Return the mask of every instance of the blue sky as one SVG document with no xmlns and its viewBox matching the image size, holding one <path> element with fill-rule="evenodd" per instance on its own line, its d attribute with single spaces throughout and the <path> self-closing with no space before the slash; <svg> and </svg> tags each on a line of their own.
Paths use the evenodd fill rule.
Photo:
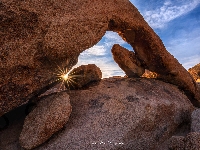
<svg viewBox="0 0 200 150">
<path fill-rule="evenodd" d="M 182 0 L 130 0 L 138 9 L 148 23 L 161 38 L 167 50 L 187 69 L 195 65 L 200 62 L 200 0 L 189 0 L 191 1 Z M 83 64 L 96 64 L 101 69 L 104 78 L 112 76 L 124 76 L 124 73 L 118 66 L 114 61 L 112 57 L 111 50 L 113 44 L 118 44 L 132 51 L 132 47 L 120 38 L 117 33 L 111 32 L 107 32 L 104 36 L 101 41 L 89 49 L 80 54 L 78 63 L 76 66 Z"/>
</svg>

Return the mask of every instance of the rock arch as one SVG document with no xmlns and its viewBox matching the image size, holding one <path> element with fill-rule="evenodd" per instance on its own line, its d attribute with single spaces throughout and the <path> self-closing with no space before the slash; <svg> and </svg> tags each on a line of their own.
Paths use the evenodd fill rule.
<svg viewBox="0 0 200 150">
<path fill-rule="evenodd" d="M 60 0 L 48 2 L 45 0 L 36 1 L 28 0 L 24 1 L 12 0 L 2 0 L 0 3 L 1 12 L 0 29 L 0 41 L 1 45 L 0 50 L 0 116 L 14 108 L 22 104 L 27 102 L 27 98 L 32 93 L 49 83 L 57 69 L 57 65 L 63 66 L 67 65 L 66 61 L 68 60 L 68 67 L 75 65 L 79 54 L 86 49 L 94 45 L 100 40 L 107 30 L 115 31 L 134 48 L 136 56 L 145 68 L 158 74 L 161 79 L 174 84 L 185 91 L 187 95 L 195 106 L 200 106 L 200 92 L 191 76 L 165 48 L 161 40 L 145 21 L 137 9 L 127 0 L 67 0 Z"/>
</svg>

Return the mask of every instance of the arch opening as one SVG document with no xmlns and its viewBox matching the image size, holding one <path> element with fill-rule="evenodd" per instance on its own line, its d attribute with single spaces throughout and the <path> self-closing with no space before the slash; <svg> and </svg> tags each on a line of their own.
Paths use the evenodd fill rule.
<svg viewBox="0 0 200 150">
<path fill-rule="evenodd" d="M 88 49 L 87 49 L 80 54 L 78 58 L 78 63 L 72 68 L 75 68 L 81 65 L 94 64 L 100 68 L 102 72 L 102 78 L 106 78 L 116 76 L 125 76 L 125 74 L 124 72 L 118 65 L 114 60 L 111 51 L 112 47 L 114 44 L 118 44 L 127 49 L 131 51 L 134 51 L 131 45 L 130 45 L 119 36 L 118 33 L 111 31 L 106 31 L 105 35 L 102 38 L 97 44 Z"/>
</svg>

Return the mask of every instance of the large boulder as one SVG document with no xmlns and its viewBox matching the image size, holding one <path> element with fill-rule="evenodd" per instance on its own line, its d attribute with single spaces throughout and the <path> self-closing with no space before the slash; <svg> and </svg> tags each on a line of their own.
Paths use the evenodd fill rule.
<svg viewBox="0 0 200 150">
<path fill-rule="evenodd" d="M 121 47 L 119 44 L 115 44 L 115 46 L 114 44 L 111 51 L 113 56 L 113 57 L 115 61 L 119 66 L 125 73 L 128 77 L 139 77 L 143 75 L 145 71 L 145 70 L 141 65 L 140 61 L 138 60 L 137 59 L 133 51 L 130 51 L 125 48 Z"/>
<path fill-rule="evenodd" d="M 67 122 L 71 113 L 72 109 L 70 102 L 69 96 L 67 93 L 63 92 L 59 93 L 48 96 L 40 100 L 35 109 L 29 113 L 27 117 L 25 119 L 22 131 L 19 138 L 21 146 L 26 149 L 32 149 L 43 143 L 50 138 L 53 134 L 61 129 Z"/>
<path fill-rule="evenodd" d="M 152 79 L 114 78 L 107 79 L 103 79 L 98 85 L 82 90 L 68 91 L 73 109 L 72 113 L 65 129 L 59 135 L 52 139 L 47 143 L 37 148 L 38 150 L 47 149 L 85 149 L 89 150 L 96 149 L 141 149 L 152 150 L 157 148 L 177 130 L 183 122 L 189 121 L 191 113 L 194 109 L 187 97 L 174 86 L 163 82 Z"/>
<path fill-rule="evenodd" d="M 157 148 L 162 150 L 162 143 L 171 137 L 179 129 L 182 124 L 187 122 L 190 120 L 190 116 L 194 108 L 186 96 L 173 85 L 152 79 L 130 78 L 110 78 L 102 80 L 97 84 L 82 90 L 71 90 L 66 92 L 69 94 L 71 103 L 73 110 L 68 121 L 64 126 L 63 130 L 56 134 L 43 144 L 35 149 L 40 150 L 47 149 L 45 150 L 64 149 L 68 150 L 77 149 L 87 150 L 100 149 L 137 149 L 154 150 Z M 7 142 L 0 144 L 0 149 L 8 149 L 11 147 L 14 149 L 20 149 L 17 138 L 20 134 L 21 126 L 15 124 L 23 124 L 23 119 L 22 122 L 11 125 L 7 129 L 2 131 L 0 135 L 0 139 Z M 27 135 L 27 143 L 31 141 L 31 137 L 36 133 L 29 132 L 30 135 Z M 29 128 L 30 131 L 35 124 L 34 121 L 30 121 Z M 12 142 L 8 142 L 10 138 Z M 41 114 L 44 116 L 47 114 Z M 38 133 L 37 129 L 35 132 Z M 13 133 L 18 133 L 14 135 Z"/>
<path fill-rule="evenodd" d="M 67 78 L 64 82 L 65 82 L 65 87 L 68 89 L 78 89 L 83 87 L 92 82 L 96 82 L 101 80 L 102 76 L 102 73 L 99 67 L 98 67 L 94 64 L 90 64 L 86 65 L 82 65 L 78 67 L 73 69 L 69 74 Z"/>
<path fill-rule="evenodd" d="M 200 93 L 196 86 L 194 80 L 187 71 L 181 65 L 165 48 L 161 40 L 158 36 L 147 23 L 137 9 L 127 0 L 114 0 L 104 1 L 98 0 L 94 1 L 86 0 L 79 0 L 71 1 L 59 0 L 48 2 L 45 0 L 36 1 L 28 0 L 24 1 L 14 0 L 1 0 L 0 5 L 1 10 L 0 15 L 0 26 L 1 30 L 0 35 L 0 94 L 0 116 L 14 108 L 28 102 L 29 96 L 37 90 L 40 94 L 40 90 L 51 82 L 57 79 L 56 75 L 59 71 L 59 68 L 64 69 L 69 69 L 76 64 L 80 53 L 86 49 L 91 47 L 97 43 L 108 30 L 116 32 L 133 47 L 137 59 L 141 61 L 143 66 L 150 71 L 158 73 L 161 79 L 174 84 L 185 91 L 187 95 L 195 106 L 200 106 Z"/>
</svg>

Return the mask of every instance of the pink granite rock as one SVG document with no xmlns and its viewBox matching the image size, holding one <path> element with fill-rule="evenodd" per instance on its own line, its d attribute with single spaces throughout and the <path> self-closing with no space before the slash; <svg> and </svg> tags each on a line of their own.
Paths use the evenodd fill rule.
<svg viewBox="0 0 200 150">
<path fill-rule="evenodd" d="M 67 93 L 63 92 L 62 93 L 58 93 L 56 94 L 50 95 L 44 98 L 39 102 L 34 110 L 28 114 L 28 115 L 25 119 L 22 131 L 19 138 L 21 146 L 26 149 L 32 149 L 43 143 L 49 139 L 53 134 L 61 129 L 66 124 L 68 120 L 72 110 L 72 105 L 71 107 L 69 96 Z"/>
<path fill-rule="evenodd" d="M 187 71 L 182 66 L 166 49 L 160 38 L 158 36 L 147 23 L 137 9 L 127 0 L 114 0 L 104 1 L 98 0 L 94 1 L 86 0 L 67 1 L 63 0 L 59 0 L 48 2 L 46 0 L 34 1 L 28 0 L 24 1 L 14 0 L 1 0 L 0 4 L 1 12 L 0 29 L 1 27 L 0 38 L 0 116 L 13 109 L 27 102 L 31 94 L 41 89 L 57 78 L 56 74 L 59 72 L 59 68 L 70 68 L 77 63 L 78 57 L 80 53 L 96 44 L 102 37 L 106 31 L 112 31 L 116 32 L 134 48 L 136 58 L 140 60 L 143 66 L 147 69 L 158 74 L 160 79 L 176 85 L 185 92 L 195 106 L 200 106 L 200 93 L 194 80 Z"/>
</svg>

